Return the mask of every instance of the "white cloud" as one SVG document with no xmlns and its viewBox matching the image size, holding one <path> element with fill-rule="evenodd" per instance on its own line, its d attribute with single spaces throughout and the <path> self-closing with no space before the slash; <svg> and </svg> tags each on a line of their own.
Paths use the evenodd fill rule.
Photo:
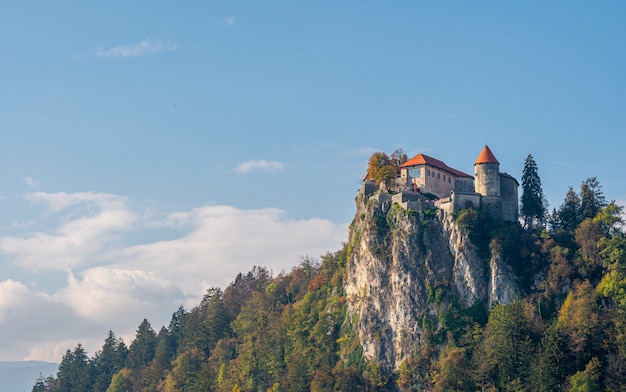
<svg viewBox="0 0 626 392">
<path fill-rule="evenodd" d="M 41 202 L 48 205 L 53 212 L 59 212 L 70 207 L 83 204 L 93 205 L 104 207 L 123 208 L 126 202 L 126 198 L 114 194 L 90 192 L 78 192 L 74 193 L 58 192 L 53 193 L 39 192 L 34 192 L 26 195 L 28 200 L 36 202 Z"/>
<path fill-rule="evenodd" d="M 99 252 L 109 243 L 119 238 L 121 232 L 130 230 L 137 221 L 137 215 L 126 206 L 125 199 L 115 195 L 99 193 L 54 193 L 36 192 L 28 195 L 27 200 L 46 203 L 52 213 L 59 213 L 63 211 L 67 213 L 58 227 L 50 232 L 37 231 L 18 236 L 10 236 L 0 237 L 0 251 L 11 256 L 14 263 L 26 269 L 34 271 L 63 270 L 76 267 L 86 263 L 97 261 Z"/>
<path fill-rule="evenodd" d="M 85 324 L 76 322 L 69 308 L 60 304 L 51 296 L 44 293 L 32 291 L 23 283 L 8 279 L 0 283 L 0 359 L 12 360 L 17 359 L 30 359 L 33 351 L 37 351 L 42 346 L 47 346 L 48 351 L 39 353 L 31 359 L 40 359 L 57 362 L 68 346 L 60 347 L 58 343 L 73 336 L 79 336 L 82 332 L 78 325 L 85 329 Z M 74 341 L 74 345 L 78 342 Z"/>
<path fill-rule="evenodd" d="M 153 272 L 138 270 L 128 270 L 106 267 L 95 267 L 84 272 L 80 278 L 76 278 L 72 273 L 69 274 L 68 285 L 56 295 L 57 299 L 73 309 L 75 313 L 87 319 L 103 325 L 117 318 L 125 320 L 134 320 L 125 328 L 133 328 L 142 320 L 136 320 L 137 314 L 154 315 L 160 313 L 159 309 L 169 308 L 170 314 L 174 312 L 177 306 L 183 303 L 185 298 L 181 290 L 169 281 L 158 277 Z"/>
<path fill-rule="evenodd" d="M 116 47 L 106 48 L 100 46 L 94 51 L 89 54 L 101 58 L 112 58 L 116 59 L 121 58 L 137 57 L 147 55 L 151 55 L 166 52 L 175 51 L 181 48 L 176 43 L 169 41 L 163 41 L 157 40 L 146 39 L 132 44 L 115 46 Z M 74 55 L 71 60 L 79 61 L 90 55 Z"/>
<path fill-rule="evenodd" d="M 247 271 L 255 265 L 265 266 L 277 273 L 283 270 L 288 270 L 298 263 L 299 256 L 306 255 L 317 257 L 329 251 L 337 251 L 347 234 L 347 226 L 316 218 L 304 220 L 286 219 L 283 211 L 275 209 L 242 210 L 229 206 L 215 205 L 198 208 L 183 214 L 175 214 L 177 224 L 185 224 L 188 228 L 187 233 L 179 238 L 129 247 L 109 256 L 128 268 L 146 269 L 151 267 L 156 271 L 166 272 L 162 276 L 167 277 L 180 286 L 189 289 L 188 293 L 196 294 L 205 290 L 207 285 L 225 287 L 237 273 Z M 167 221 L 175 221 L 168 216 Z"/>
<path fill-rule="evenodd" d="M 248 160 L 241 163 L 233 170 L 239 174 L 248 174 L 254 172 L 277 172 L 284 171 L 285 166 L 284 163 L 276 161 L 270 161 L 262 159 L 260 160 Z"/>
<path fill-rule="evenodd" d="M 229 16 L 231 17 L 215 17 L 210 19 L 210 22 L 213 23 L 222 24 L 227 26 L 230 27 L 234 26 L 236 22 L 236 18 L 233 16 Z"/>
<path fill-rule="evenodd" d="M 96 57 L 107 58 L 119 58 L 136 57 L 146 55 L 156 54 L 162 52 L 174 51 L 180 48 L 174 43 L 167 41 L 154 41 L 149 39 L 145 39 L 137 43 L 126 45 L 121 45 L 107 49 L 100 47 L 97 48 L 96 53 Z"/>
<path fill-rule="evenodd" d="M 23 179 L 27 186 L 31 188 L 38 188 L 39 186 L 39 181 L 34 179 L 30 177 L 23 177 Z"/>
<path fill-rule="evenodd" d="M 25 284 L 12 280 L 0 281 L 0 360 L 43 360 L 57 363 L 67 349 L 72 349 L 80 342 L 92 354 L 100 348 L 107 332 L 111 329 L 129 342 L 134 336 L 134 332 L 143 318 L 160 321 L 166 324 L 170 316 L 184 300 L 181 292 L 171 284 L 142 271 L 129 271 L 100 267 L 86 270 L 79 280 L 70 274 L 67 287 L 54 295 L 50 295 L 30 289 Z M 162 325 L 154 324 L 153 328 L 158 329 Z"/>
<path fill-rule="evenodd" d="M 166 324 L 181 303 L 188 309 L 199 303 L 207 288 L 214 286 L 225 288 L 239 272 L 245 273 L 255 265 L 267 267 L 276 274 L 297 265 L 301 256 L 315 257 L 338 250 L 347 235 L 347 225 L 316 218 L 306 219 L 290 219 L 284 211 L 277 209 L 244 210 L 225 205 L 206 205 L 190 210 L 158 215 L 154 211 L 147 215 L 133 207 L 126 198 L 107 193 L 55 193 L 35 192 L 28 195 L 28 201 L 45 205 L 49 215 L 58 221 L 55 227 L 29 232 L 22 236 L 0 236 L 0 246 L 4 259 L 20 267 L 25 274 L 24 282 L 9 280 L 0 283 L 0 360 L 34 359 L 59 361 L 65 350 L 72 349 L 80 342 L 90 354 L 99 349 L 110 328 L 129 343 L 142 319 L 147 318 L 156 330 Z M 67 269 L 67 281 L 56 282 L 50 293 L 39 292 L 35 287 L 50 287 L 41 283 L 49 277 L 32 272 L 53 269 Z M 124 238 L 150 238 L 151 230 L 159 230 L 167 226 L 168 237 L 130 245 Z"/>
</svg>

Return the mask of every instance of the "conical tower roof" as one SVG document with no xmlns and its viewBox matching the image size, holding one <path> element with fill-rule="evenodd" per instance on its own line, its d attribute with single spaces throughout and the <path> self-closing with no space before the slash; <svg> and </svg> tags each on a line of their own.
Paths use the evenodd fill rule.
<svg viewBox="0 0 626 392">
<path fill-rule="evenodd" d="M 485 163 L 495 163 L 499 164 L 498 160 L 495 157 L 487 145 L 485 145 L 480 154 L 475 162 L 475 165 Z"/>
</svg>

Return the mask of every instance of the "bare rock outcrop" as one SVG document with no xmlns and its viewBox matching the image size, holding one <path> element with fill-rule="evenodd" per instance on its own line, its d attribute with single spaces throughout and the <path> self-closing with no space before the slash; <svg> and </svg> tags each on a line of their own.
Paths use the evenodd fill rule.
<svg viewBox="0 0 626 392">
<path fill-rule="evenodd" d="M 422 348 L 426 338 L 425 320 L 436 320 L 442 309 L 451 306 L 466 308 L 473 306 L 490 306 L 496 303 L 506 303 L 513 300 L 517 289 L 514 273 L 501 256 L 492 251 L 489 260 L 481 259 L 464 229 L 458 226 L 452 217 L 438 209 L 406 210 L 396 204 L 390 205 L 388 195 L 364 187 L 359 193 L 356 200 L 356 214 L 350 230 L 350 257 L 344 282 L 350 312 L 355 318 L 365 360 L 376 362 L 384 372 L 393 372 L 406 359 Z"/>
</svg>

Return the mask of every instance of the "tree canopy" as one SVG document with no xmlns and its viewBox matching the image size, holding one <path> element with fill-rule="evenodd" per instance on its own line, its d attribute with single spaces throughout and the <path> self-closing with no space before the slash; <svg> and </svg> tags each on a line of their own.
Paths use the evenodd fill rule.
<svg viewBox="0 0 626 392">
<path fill-rule="evenodd" d="M 354 320 L 349 313 L 343 283 L 346 265 L 350 262 L 350 246 L 345 244 L 339 251 L 322 256 L 320 260 L 305 256 L 291 271 L 273 276 L 268 269 L 259 266 L 239 275 L 223 290 L 210 287 L 198 305 L 187 311 L 181 306 L 173 313 L 169 325 L 155 331 L 146 318 L 141 322 L 129 347 L 110 330 L 101 349 L 90 358 L 81 344 L 63 354 L 57 376 L 36 379 L 33 392 L 84 391 L 126 392 L 131 391 L 165 392 L 182 391 L 377 391 L 617 391 L 626 389 L 626 236 L 622 225 L 623 207 L 605 201 L 596 178 L 583 181 L 580 196 L 570 187 L 549 228 L 537 232 L 544 212 L 527 213 L 528 227 L 525 231 L 519 224 L 496 223 L 475 210 L 466 210 L 456 218 L 487 263 L 490 250 L 496 247 L 519 279 L 520 289 L 516 301 L 487 308 L 484 303 L 465 309 L 453 303 L 437 308 L 437 290 L 427 294 L 434 314 L 421 314 L 416 322 L 423 327 L 420 346 L 394 371 L 386 371 L 377 363 L 365 360 Z M 527 174 L 537 171 L 529 158 Z M 536 187 L 532 187 L 536 201 L 542 198 Z"/>
<path fill-rule="evenodd" d="M 393 152 L 390 156 L 383 152 L 377 152 L 373 153 L 368 162 L 368 168 L 366 178 L 375 181 L 376 185 L 382 182 L 388 182 L 400 175 L 400 167 L 402 163 L 406 162 L 408 158 L 401 148 Z"/>
</svg>

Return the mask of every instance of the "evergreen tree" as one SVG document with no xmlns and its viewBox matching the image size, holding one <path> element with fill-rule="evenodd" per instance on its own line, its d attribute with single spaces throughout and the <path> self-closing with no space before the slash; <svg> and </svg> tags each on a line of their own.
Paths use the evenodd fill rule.
<svg viewBox="0 0 626 392">
<path fill-rule="evenodd" d="M 114 332 L 110 330 L 108 335 L 101 350 L 96 353 L 92 361 L 94 369 L 94 392 L 105 392 L 109 385 L 114 374 L 123 368 L 128 351 L 122 340 L 116 338 Z"/>
<path fill-rule="evenodd" d="M 31 390 L 31 392 L 45 392 L 45 385 L 44 383 L 45 379 L 43 375 L 41 374 L 40 374 L 35 383 L 35 384 Z"/>
<path fill-rule="evenodd" d="M 173 312 L 168 328 L 168 334 L 172 340 L 172 343 L 176 353 L 179 345 L 182 338 L 181 323 L 184 318 L 187 314 L 183 306 L 181 305 L 174 314 Z"/>
<path fill-rule="evenodd" d="M 565 380 L 565 376 L 567 369 L 567 365 L 565 361 L 564 344 L 563 337 L 553 323 L 546 328 L 533 369 L 533 384 L 531 390 L 541 392 L 561 391 Z"/>
<path fill-rule="evenodd" d="M 594 218 L 601 209 L 607 206 L 607 204 L 599 183 L 596 177 L 592 177 L 585 180 L 581 185 L 580 193 L 581 203 L 581 209 L 582 219 L 589 218 Z"/>
<path fill-rule="evenodd" d="M 251 296 L 253 292 L 264 293 L 266 286 L 271 282 L 271 275 L 269 271 L 263 267 L 256 266 L 245 275 L 239 273 L 234 280 L 225 290 L 223 294 L 223 303 L 228 313 L 230 320 L 234 320 L 237 316 L 239 312 L 246 302 Z"/>
<path fill-rule="evenodd" d="M 230 322 L 227 311 L 222 301 L 222 291 L 218 288 L 213 288 L 208 290 L 207 294 L 201 304 L 204 309 L 204 318 L 203 322 L 206 332 L 207 344 L 207 348 L 209 351 L 213 349 L 217 342 L 228 335 L 230 331 L 229 322 Z"/>
<path fill-rule="evenodd" d="M 521 300 L 517 300 L 509 305 L 498 305 L 491 311 L 485 331 L 484 347 L 487 359 L 495 371 L 497 382 L 502 389 L 507 388 L 511 383 L 521 381 L 529 384 L 531 380 L 531 365 L 535 356 L 536 344 L 539 338 L 534 317 L 535 310 L 533 306 Z"/>
<path fill-rule="evenodd" d="M 144 319 L 138 328 L 136 336 L 132 343 L 131 343 L 126 361 L 126 366 L 132 370 L 140 370 L 144 367 L 150 364 L 150 363 L 154 357 L 156 345 L 156 334 L 147 319 Z"/>
<path fill-rule="evenodd" d="M 179 328 L 181 332 L 181 338 L 178 343 L 178 355 L 194 349 L 201 349 L 205 356 L 209 356 L 212 349 L 219 340 L 229 334 L 230 330 L 230 317 L 222 301 L 222 291 L 218 288 L 210 288 L 207 291 L 200 304 L 189 313 L 184 315 L 179 322 Z"/>
<path fill-rule="evenodd" d="M 31 391 L 32 392 L 53 392 L 57 391 L 56 385 L 58 381 L 52 376 L 44 377 L 41 373 L 35 383 Z"/>
<path fill-rule="evenodd" d="M 31 392 L 45 392 L 43 380 L 40 380 L 38 378 L 35 384 L 31 390 Z"/>
<path fill-rule="evenodd" d="M 53 376 L 49 376 L 45 379 L 44 384 L 44 391 L 47 392 L 53 392 L 57 391 L 56 384 L 56 380 Z"/>
<path fill-rule="evenodd" d="M 168 374 L 164 384 L 164 392 L 191 391 L 205 391 L 210 390 L 208 383 L 208 379 L 202 371 L 205 360 L 204 356 L 197 348 L 179 355 L 173 363 L 173 368 Z"/>
<path fill-rule="evenodd" d="M 167 328 L 162 327 L 156 338 L 155 350 L 155 354 L 150 366 L 149 370 L 146 371 L 147 375 L 147 379 L 146 383 L 150 390 L 155 390 L 160 382 L 164 379 L 166 374 L 172 368 L 171 363 L 176 354 L 176 348 L 174 343 L 174 339 L 170 334 Z"/>
<path fill-rule="evenodd" d="M 92 365 L 85 351 L 79 342 L 74 351 L 67 350 L 59 366 L 59 370 L 57 374 L 57 392 L 86 392 L 92 390 Z"/>
<path fill-rule="evenodd" d="M 522 176 L 522 192 L 520 209 L 524 228 L 534 228 L 543 226 L 545 222 L 547 210 L 547 203 L 544 197 L 541 185 L 541 181 L 538 172 L 537 164 L 529 153 L 525 161 Z"/>
<path fill-rule="evenodd" d="M 570 186 L 564 200 L 563 204 L 559 207 L 558 214 L 560 228 L 569 232 L 573 232 L 578 226 L 582 220 L 581 199 L 571 186 Z"/>
</svg>

